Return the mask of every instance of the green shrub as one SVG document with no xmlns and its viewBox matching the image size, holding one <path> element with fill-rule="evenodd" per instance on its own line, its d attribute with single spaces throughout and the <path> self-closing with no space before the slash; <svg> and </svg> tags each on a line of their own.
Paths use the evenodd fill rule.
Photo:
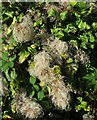
<svg viewBox="0 0 97 120">
<path fill-rule="evenodd" d="M 22 114 L 21 110 L 20 111 L 21 114 L 18 114 L 19 108 L 13 106 L 20 102 L 22 109 L 25 105 L 23 104 L 28 102 L 35 105 L 39 107 L 39 117 L 42 111 L 49 113 L 56 109 L 60 111 L 64 109 L 66 114 L 71 113 L 77 114 L 77 112 L 81 114 L 81 116 L 87 113 L 88 114 L 95 115 L 95 119 L 97 117 L 96 113 L 97 105 L 97 65 L 94 64 L 96 60 L 97 33 L 97 3 L 81 2 L 74 2 L 70 1 L 72 2 L 66 4 L 66 6 L 59 3 L 42 3 L 12 2 L 2 3 L 2 26 L 3 26 L 1 39 L 2 45 L 2 50 L 0 47 L 0 52 L 2 52 L 2 57 L 0 63 L 2 74 L 3 88 L 4 93 L 2 96 L 2 108 L 3 118 L 5 119 L 9 117 L 15 118 L 23 116 L 30 118 L 27 113 L 24 115 L 27 108 L 27 105 Z M 34 34 L 31 40 L 24 41 L 24 39 L 20 42 L 16 42 L 15 38 L 13 33 L 13 29 L 16 23 L 18 26 L 20 22 L 23 22 L 22 19 L 26 14 L 30 15 L 33 22 Z M 23 29 L 22 39 L 24 34 L 28 35 L 25 28 L 25 32 Z M 14 111 L 18 108 L 17 115 L 16 117 Z M 19 91 L 19 100 L 17 97 Z M 37 116 L 37 114 L 35 118 L 35 113 L 33 113 L 35 119 Z M 21 36 L 21 30 L 19 34 Z M 29 31 L 33 29 L 28 29 Z M 22 102 L 19 101 L 20 98 Z M 56 114 L 61 114 L 60 112 Z M 93 54 L 94 51 L 96 54 Z M 95 110 L 95 113 L 92 112 Z"/>
</svg>

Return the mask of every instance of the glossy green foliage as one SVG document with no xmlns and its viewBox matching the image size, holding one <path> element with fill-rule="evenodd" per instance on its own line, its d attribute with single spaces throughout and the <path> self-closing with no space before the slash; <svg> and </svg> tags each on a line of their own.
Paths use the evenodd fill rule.
<svg viewBox="0 0 97 120">
<path fill-rule="evenodd" d="M 29 65 L 30 63 L 32 68 L 34 68 L 34 55 L 38 54 L 39 52 L 44 50 L 46 51 L 50 51 L 49 48 L 44 48 L 47 47 L 43 44 L 46 41 L 44 37 L 46 33 L 50 34 L 55 37 L 62 41 L 66 41 L 69 47 L 71 42 L 75 48 L 73 49 L 72 45 L 68 50 L 69 53 L 63 54 L 58 58 L 62 60 L 62 65 L 58 64 L 53 66 L 51 63 L 52 70 L 55 75 L 61 74 L 64 81 L 66 85 L 70 84 L 72 86 L 71 95 L 72 93 L 72 98 L 69 109 L 70 113 L 74 113 L 76 114 L 82 112 L 81 115 L 86 113 L 91 114 L 96 114 L 91 111 L 96 111 L 97 107 L 97 65 L 94 63 L 97 63 L 97 2 L 93 3 L 85 2 L 79 2 L 70 0 L 70 3 L 66 4 L 67 3 L 51 3 L 47 2 L 45 3 L 39 2 L 31 3 L 26 0 L 23 2 L 8 2 L 2 3 L 2 23 L 4 30 L 0 31 L 0 33 L 3 33 L 3 36 L 0 36 L 0 40 L 2 44 L 0 47 L 0 51 L 2 54 L 2 56 L 0 52 L 0 65 L 2 73 L 3 80 L 4 88 L 5 95 L 2 96 L 3 100 L 2 105 L 3 111 L 3 117 L 6 119 L 11 116 L 13 116 L 13 112 L 11 110 L 11 102 L 14 98 L 16 92 L 23 88 L 26 90 L 28 96 L 29 96 L 35 100 L 40 103 L 44 110 L 45 111 L 50 113 L 50 111 L 53 112 L 54 107 L 49 100 L 49 94 L 50 88 L 47 83 L 45 86 L 45 80 L 41 82 L 38 78 L 33 75 L 30 75 L 28 71 Z M 24 43 L 18 43 L 14 40 L 12 32 L 13 31 L 13 27 L 16 23 L 22 22 L 22 17 L 31 9 L 31 18 L 33 22 L 34 32 L 35 34 L 31 41 Z M 89 59 L 89 62 L 85 64 L 78 62 L 74 55 L 78 53 L 76 52 L 79 49 L 83 50 L 87 55 Z M 84 61 L 84 57 L 80 55 L 80 59 Z M 67 113 L 68 117 L 68 112 L 64 111 Z M 0 9 L 1 12 L 1 6 Z M 1 19 L 1 14 L 0 17 Z M 51 55 L 52 56 L 53 52 Z"/>
</svg>

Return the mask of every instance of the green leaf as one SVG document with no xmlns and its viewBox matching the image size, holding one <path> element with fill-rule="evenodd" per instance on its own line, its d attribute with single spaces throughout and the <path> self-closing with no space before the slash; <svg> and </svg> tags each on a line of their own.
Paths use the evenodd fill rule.
<svg viewBox="0 0 97 120">
<path fill-rule="evenodd" d="M 89 42 L 89 38 L 87 34 L 88 33 L 83 33 L 83 34 L 82 36 L 81 34 L 79 39 L 83 42 L 81 42 L 81 47 L 85 49 L 87 49 L 87 46 Z"/>
<path fill-rule="evenodd" d="M 11 70 L 10 77 L 11 78 L 15 80 L 16 80 L 17 75 L 15 71 L 15 70 L 14 68 L 12 72 Z"/>
<path fill-rule="evenodd" d="M 7 31 L 7 35 L 8 35 L 12 32 L 12 28 L 16 21 L 16 17 L 14 17 L 12 22 L 10 26 L 8 27 Z"/>
<path fill-rule="evenodd" d="M 81 20 L 78 26 L 78 28 L 80 28 L 81 30 L 88 29 L 86 30 L 90 29 L 90 26 L 85 22 L 84 22 Z"/>
<path fill-rule="evenodd" d="M 66 28 L 63 30 L 67 33 L 71 33 L 69 32 L 74 33 L 77 31 L 77 28 L 72 25 L 74 24 L 69 23 L 71 24 L 66 25 Z"/>
<path fill-rule="evenodd" d="M 4 65 L 5 63 L 6 65 L 6 61 L 4 60 L 0 60 L 0 67 Z"/>
<path fill-rule="evenodd" d="M 78 26 L 78 28 L 84 28 L 83 23 L 82 21 L 81 21 Z"/>
<path fill-rule="evenodd" d="M 13 14 L 12 16 L 13 12 L 5 12 L 5 14 L 9 17 L 13 18 Z"/>
<path fill-rule="evenodd" d="M 67 11 L 60 13 L 61 20 L 65 20 L 67 16 L 68 11 L 67 13 Z"/>
<path fill-rule="evenodd" d="M 50 107 L 50 105 L 48 101 L 44 100 L 43 102 L 42 100 L 42 105 L 44 109 L 48 110 Z"/>
<path fill-rule="evenodd" d="M 63 37 L 64 37 L 64 29 L 62 28 L 53 27 L 55 28 L 51 29 L 51 33 L 56 37 L 60 39 Z"/>
<path fill-rule="evenodd" d="M 82 48 L 87 49 L 86 42 L 82 42 L 81 45 Z"/>
<path fill-rule="evenodd" d="M 97 31 L 95 34 L 95 35 L 97 39 Z M 96 40 L 96 42 L 97 42 L 97 41 Z"/>
<path fill-rule="evenodd" d="M 86 3 L 87 5 L 86 1 L 80 2 L 77 1 L 77 0 L 73 0 L 71 1 L 76 1 L 77 3 L 77 8 L 78 6 L 81 11 L 81 13 L 86 10 Z"/>
<path fill-rule="evenodd" d="M 82 101 L 82 97 L 77 97 L 77 98 L 81 104 Z"/>
<path fill-rule="evenodd" d="M 91 49 L 94 49 L 94 46 L 96 45 L 92 44 L 90 46 Z"/>
<path fill-rule="evenodd" d="M 39 86 L 37 85 L 33 85 L 34 89 L 37 91 L 39 91 Z"/>
<path fill-rule="evenodd" d="M 82 101 L 81 103 L 81 107 L 84 109 L 86 109 L 87 105 L 87 102 L 86 101 Z"/>
<path fill-rule="evenodd" d="M 2 42 L 6 41 L 6 37 L 1 37 L 3 38 L 0 38 L 1 43 Z"/>
<path fill-rule="evenodd" d="M 36 46 L 33 44 L 29 47 L 27 47 L 28 51 L 32 54 L 35 54 L 36 50 Z"/>
<path fill-rule="evenodd" d="M 11 69 L 14 65 L 14 63 L 12 62 L 8 62 L 8 65 Z"/>
<path fill-rule="evenodd" d="M 54 17 L 56 15 L 56 11 L 52 8 L 51 8 L 48 14 L 49 17 Z"/>
<path fill-rule="evenodd" d="M 38 99 L 41 100 L 44 98 L 44 92 L 43 91 L 39 91 L 38 94 Z"/>
<path fill-rule="evenodd" d="M 6 61 L 7 59 L 8 61 L 8 52 L 4 52 L 3 54 L 2 52 L 2 59 Z"/>
<path fill-rule="evenodd" d="M 28 51 L 21 51 L 19 54 L 20 58 L 19 56 L 19 62 L 22 63 L 25 61 L 30 54 Z"/>
<path fill-rule="evenodd" d="M 72 57 L 71 59 L 70 57 L 67 61 L 67 63 L 72 63 L 73 61 Z"/>
<path fill-rule="evenodd" d="M 82 105 L 78 105 L 77 107 L 76 105 L 76 109 L 79 111 L 80 111 L 82 107 L 80 106 Z"/>
<path fill-rule="evenodd" d="M 90 81 L 94 79 L 95 79 L 95 77 L 93 73 L 89 73 L 91 74 L 87 74 L 87 75 L 83 77 L 84 79 Z"/>
<path fill-rule="evenodd" d="M 34 25 L 33 23 L 34 27 L 41 25 L 42 25 L 42 19 L 39 20 L 35 22 L 34 21 Z"/>
<path fill-rule="evenodd" d="M 1 70 L 5 72 L 8 68 L 8 63 L 6 63 L 6 64 L 2 66 Z"/>
<path fill-rule="evenodd" d="M 33 97 L 35 95 L 35 91 L 32 91 L 31 93 L 31 97 Z"/>
<path fill-rule="evenodd" d="M 16 43 L 16 42 L 12 35 L 10 37 L 10 43 Z"/>
<path fill-rule="evenodd" d="M 79 13 L 74 13 L 77 19 L 79 19 L 81 15 L 77 14 Z M 77 22 L 77 21 L 76 20 L 76 22 Z"/>
<path fill-rule="evenodd" d="M 10 34 L 12 30 L 10 26 L 7 30 L 7 35 L 9 35 Z"/>
<path fill-rule="evenodd" d="M 75 0 L 70 0 L 70 5 L 74 7 L 77 3 L 77 1 Z"/>
<path fill-rule="evenodd" d="M 91 43 L 95 41 L 95 39 L 93 35 L 91 33 L 90 35 L 90 39 L 89 40 Z"/>
<path fill-rule="evenodd" d="M 92 25 L 92 26 L 96 31 L 97 29 L 97 22 L 93 22 Z"/>
<path fill-rule="evenodd" d="M 33 85 L 34 85 L 36 81 L 36 77 L 30 77 L 30 78 L 29 82 Z"/>
<path fill-rule="evenodd" d="M 16 58 L 16 54 L 15 54 L 9 58 L 9 61 L 14 61 Z"/>
<path fill-rule="evenodd" d="M 59 74 L 60 72 L 60 67 L 58 65 L 54 65 L 53 69 L 54 73 Z"/>
</svg>

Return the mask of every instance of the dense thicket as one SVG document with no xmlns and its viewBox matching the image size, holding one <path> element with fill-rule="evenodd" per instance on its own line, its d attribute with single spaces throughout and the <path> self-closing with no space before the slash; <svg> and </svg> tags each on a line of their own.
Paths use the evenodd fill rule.
<svg viewBox="0 0 97 120">
<path fill-rule="evenodd" d="M 2 57 L 0 63 L 2 74 L 3 87 L 2 96 L 2 114 L 4 120 L 8 118 L 13 119 L 26 119 L 57 120 L 73 120 L 80 119 L 78 120 L 90 119 L 97 120 L 97 55 L 97 3 L 81 2 L 74 2 L 66 3 L 68 2 L 60 3 L 55 3 L 23 2 L 25 3 L 19 2 L 3 2 L 0 8 L 2 12 L 1 20 L 2 22 L 2 34 L 1 38 L 2 44 L 2 48 L 0 48 L 0 52 L 2 52 Z"/>
</svg>

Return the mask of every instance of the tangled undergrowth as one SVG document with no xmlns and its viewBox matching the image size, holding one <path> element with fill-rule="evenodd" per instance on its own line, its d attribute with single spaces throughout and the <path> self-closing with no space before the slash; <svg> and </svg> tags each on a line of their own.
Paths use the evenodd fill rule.
<svg viewBox="0 0 97 120">
<path fill-rule="evenodd" d="M 97 61 L 97 23 L 97 3 L 81 2 L 48 3 L 36 3 L 24 2 L 26 3 L 18 2 L 7 2 L 2 4 L 0 8 L 2 11 L 2 34 L 1 38 L 2 42 L 2 49 L 0 49 L 2 53 L 2 60 L 0 63 L 2 74 L 3 89 L 2 94 L 2 100 L 1 104 L 2 108 L 2 119 L 6 120 L 8 118 L 16 120 L 18 119 L 27 120 L 37 119 L 42 120 L 65 120 L 63 119 L 71 120 L 80 119 L 78 120 L 93 119 L 97 119 Z"/>
</svg>

